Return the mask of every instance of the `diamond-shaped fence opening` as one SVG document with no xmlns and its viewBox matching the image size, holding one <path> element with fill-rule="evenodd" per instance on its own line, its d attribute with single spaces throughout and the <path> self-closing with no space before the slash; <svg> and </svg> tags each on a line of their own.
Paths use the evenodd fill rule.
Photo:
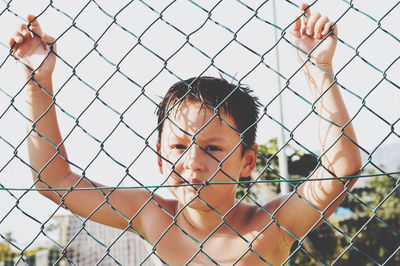
<svg viewBox="0 0 400 266">
<path fill-rule="evenodd" d="M 400 96 L 400 37 L 397 25 L 400 2 L 342 1 L 314 0 L 306 11 L 301 11 L 299 1 L 109 1 L 93 0 L 84 2 L 3 0 L 0 4 L 0 147 L 0 265 L 210 265 L 214 264 L 277 265 L 400 265 L 400 130 L 400 113 L 398 108 Z M 306 31 L 293 31 L 298 19 L 303 24 L 314 20 L 317 11 L 330 17 L 331 25 L 325 17 L 317 15 L 315 30 L 320 26 L 326 27 L 327 33 L 320 38 Z M 38 21 L 46 34 L 54 37 L 54 41 L 46 37 L 37 26 Z M 332 69 L 329 59 L 335 46 L 336 50 Z M 161 102 L 167 91 L 170 102 Z M 27 14 L 34 14 L 35 20 L 27 21 Z M 51 60 L 57 61 L 52 75 Z M 28 25 L 26 30 L 18 27 L 24 23 Z"/>
</svg>

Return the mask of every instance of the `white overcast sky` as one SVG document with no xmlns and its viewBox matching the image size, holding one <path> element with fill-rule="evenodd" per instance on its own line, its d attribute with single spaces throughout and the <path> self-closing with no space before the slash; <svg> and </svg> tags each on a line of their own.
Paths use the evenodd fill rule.
<svg viewBox="0 0 400 266">
<path fill-rule="evenodd" d="M 93 1 L 53 1 L 53 7 L 48 7 L 49 1 L 14 0 L 7 6 L 7 1 L 0 2 L 0 43 L 0 57 L 3 64 L 0 69 L 0 137 L 0 185 L 11 188 L 29 188 L 32 182 L 29 168 L 14 156 L 15 148 L 22 159 L 28 162 L 25 138 L 25 119 L 12 108 L 7 109 L 15 95 L 15 107 L 23 113 L 24 107 L 23 92 L 18 94 L 24 84 L 15 73 L 15 59 L 8 57 L 8 40 L 22 20 L 7 10 L 26 18 L 27 13 L 38 14 L 44 12 L 39 19 L 45 31 L 58 39 L 58 53 L 92 89 L 74 77 L 66 83 L 67 79 L 72 75 L 72 69 L 65 63 L 58 59 L 54 75 L 54 88 L 58 93 L 57 102 L 67 113 L 76 118 L 80 116 L 79 123 L 93 136 L 104 143 L 105 150 L 116 160 L 126 166 L 131 164 L 144 147 L 144 142 L 124 126 L 119 126 L 111 136 L 107 138 L 119 121 L 120 115 L 106 107 L 97 100 L 82 114 L 95 97 L 95 93 L 115 71 L 115 67 L 108 63 L 93 49 L 95 43 L 99 52 L 112 63 L 118 64 L 122 72 L 139 85 L 134 84 L 118 72 L 99 91 L 99 97 L 116 111 L 124 114 L 124 121 L 141 136 L 147 139 L 156 126 L 155 105 L 142 95 L 131 108 L 126 109 L 140 93 L 143 86 L 146 95 L 156 102 L 179 77 L 185 79 L 202 74 L 216 76 L 220 73 L 200 50 L 212 59 L 215 66 L 251 87 L 264 105 L 268 105 L 267 114 L 279 120 L 277 100 L 269 104 L 278 92 L 277 75 L 262 64 L 251 71 L 262 59 L 243 47 L 239 42 L 262 55 L 275 44 L 274 28 L 263 21 L 274 22 L 272 0 L 263 5 L 261 1 L 223 1 L 214 8 L 218 1 L 176 1 L 167 8 L 171 1 L 134 1 L 116 16 L 116 22 L 140 38 L 142 46 L 138 46 L 127 55 L 128 51 L 137 44 L 138 39 L 114 24 L 106 31 L 113 19 L 103 13 Z M 400 118 L 400 90 L 385 80 L 381 81 L 384 75 L 373 67 L 385 72 L 386 78 L 400 86 L 400 30 L 398 26 L 400 11 L 399 1 L 353 1 L 354 7 L 380 22 L 381 27 L 392 34 L 392 36 L 377 28 L 379 24 L 353 8 L 349 10 L 349 2 L 337 0 L 319 0 L 313 9 L 325 14 L 334 21 L 346 13 L 338 22 L 339 36 L 347 45 L 339 43 L 333 65 L 338 74 L 338 82 L 353 93 L 343 90 L 343 95 L 351 116 L 358 112 L 363 103 L 392 125 Z M 87 168 L 87 176 L 106 185 L 115 185 L 123 178 L 126 169 L 117 164 L 103 153 L 92 163 L 93 158 L 99 151 L 100 145 L 80 129 L 75 129 L 65 141 L 70 160 L 83 169 Z M 297 126 L 310 111 L 310 106 L 292 92 L 285 90 L 283 97 L 284 123 L 293 133 L 294 138 L 310 150 L 317 150 L 315 117 L 312 116 Z M 39 231 L 41 225 L 12 207 L 17 203 L 10 193 L 19 198 L 23 191 L 0 191 L 0 234 L 11 231 L 21 246 L 31 242 Z M 384 145 L 400 141 L 391 131 L 391 127 L 364 107 L 353 121 L 361 147 L 371 151 L 385 139 Z M 146 185 L 156 185 L 163 182 L 157 171 L 156 156 L 147 148 L 129 170 L 132 175 Z M 42 223 L 55 211 L 56 206 L 34 192 L 28 192 L 19 202 L 18 207 Z M 292 76 L 298 66 L 289 45 L 283 40 L 278 44 L 280 72 L 286 78 Z M 286 1 L 276 0 L 276 24 L 284 30 L 298 13 L 295 7 Z M 261 144 L 278 135 L 281 127 L 275 122 L 267 118 L 260 121 L 257 141 Z M 290 88 L 311 101 L 304 79 L 301 72 L 290 79 Z M 129 1 L 112 1 L 98 0 L 98 5 L 114 17 Z M 75 124 L 75 120 L 62 112 L 58 112 L 60 125 L 63 135 L 68 135 Z M 276 48 L 264 57 L 264 63 L 277 70 L 276 53 Z M 209 21 L 201 27 L 209 15 L 195 4 L 211 11 L 211 18 L 219 24 Z M 357 53 L 375 66 L 369 65 L 357 57 L 342 69 Z M 177 52 L 178 48 L 186 42 L 187 36 L 196 49 L 187 44 Z M 127 178 L 123 185 L 130 186 L 138 184 Z M 154 147 L 156 133 L 149 138 L 150 146 Z M 245 4 L 258 11 L 259 20 Z M 165 61 L 167 67 L 175 76 L 164 70 L 155 77 L 164 67 Z M 400 135 L 400 121 L 393 128 Z M 156 18 L 164 8 L 163 21 Z M 233 32 L 237 32 L 237 42 L 232 42 Z M 60 12 L 56 8 L 76 19 L 72 20 Z M 175 26 L 180 32 L 168 25 L 165 21 Z M 164 61 L 152 54 L 149 50 L 159 55 Z M 75 27 L 89 34 L 91 39 Z M 283 88 L 287 80 L 280 80 Z M 56 215 L 67 213 L 59 210 Z M 46 240 L 42 235 L 37 241 Z M 147 2 L 154 10 L 146 6 Z M 242 27 L 252 17 L 250 21 Z"/>
</svg>

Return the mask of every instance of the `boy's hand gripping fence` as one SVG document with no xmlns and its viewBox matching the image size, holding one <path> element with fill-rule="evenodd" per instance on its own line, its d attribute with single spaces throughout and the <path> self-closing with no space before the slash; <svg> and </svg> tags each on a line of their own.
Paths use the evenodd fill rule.
<svg viewBox="0 0 400 266">
<path fill-rule="evenodd" d="M 0 265 L 140 265 L 152 265 L 154 261 L 166 263 L 157 251 L 167 232 L 177 229 L 184 233 L 199 248 L 185 263 L 194 263 L 198 254 L 205 258 L 204 264 L 219 264 L 204 248 L 220 227 L 227 226 L 238 239 L 243 239 L 247 247 L 233 263 L 239 265 L 247 254 L 255 255 L 262 264 L 273 264 L 253 249 L 254 242 L 272 225 L 280 226 L 275 215 L 289 199 L 298 195 L 300 183 L 316 181 L 310 176 L 321 163 L 322 155 L 315 151 L 312 122 L 315 118 L 317 101 L 306 95 L 301 70 L 285 52 L 295 46 L 287 35 L 298 14 L 298 4 L 291 1 L 265 1 L 256 3 L 245 1 L 133 1 L 111 4 L 94 0 L 71 7 L 59 1 L 42 2 L 32 7 L 45 29 L 50 28 L 57 44 L 56 56 L 58 61 L 54 79 L 54 94 L 46 92 L 57 110 L 63 135 L 62 143 L 54 143 L 39 135 L 58 151 L 41 169 L 34 169 L 29 162 L 26 147 L 27 138 L 50 108 L 43 113 L 37 121 L 30 121 L 24 110 L 24 92 L 28 83 L 15 76 L 13 66 L 15 59 L 6 40 L 12 31 L 4 33 L 1 40 L 0 95 Z M 338 196 L 347 195 L 343 205 L 328 219 L 325 210 L 318 210 L 320 218 L 301 239 L 292 234 L 296 241 L 284 263 L 298 264 L 379 265 L 400 265 L 400 175 L 399 130 L 400 68 L 400 34 L 394 23 L 400 14 L 400 2 L 382 3 L 381 7 L 345 1 L 313 1 L 310 7 L 322 10 L 330 5 L 333 21 L 340 27 L 336 57 L 337 69 L 334 79 L 343 93 L 350 112 L 350 122 L 357 128 L 358 146 L 364 158 L 360 175 L 331 178 L 344 180 L 359 177 L 358 185 L 351 191 L 347 188 Z M 166 88 L 174 82 L 185 80 L 187 76 L 201 76 L 205 75 L 222 76 L 238 84 L 249 84 L 255 91 L 261 112 L 258 122 L 260 146 L 256 171 L 251 180 L 231 181 L 238 186 L 237 203 L 226 215 L 215 211 L 222 221 L 201 242 L 176 222 L 190 201 L 173 215 L 156 200 L 170 185 L 157 176 L 156 123 L 150 118 Z M 153 241 L 138 232 L 139 237 L 131 234 L 134 217 L 127 217 L 112 205 L 110 198 L 115 190 L 146 190 L 149 196 L 138 213 L 154 203 L 174 221 Z M 68 164 L 80 175 L 108 185 L 107 187 L 81 188 L 77 186 L 54 188 L 47 184 L 39 190 L 29 177 L 32 171 L 38 178 L 60 153 L 61 144 L 65 144 L 69 152 Z M 272 219 L 250 241 L 225 222 L 232 209 L 244 202 L 255 204 Z M 105 199 L 85 219 L 75 214 L 63 203 L 72 191 L 98 190 Z M 26 23 L 24 1 L 4 1 L 0 4 L 0 19 L 6 29 L 9 22 Z M 130 225 L 122 230 L 112 229 L 89 221 L 104 206 L 112 207 Z M 279 183 L 289 183 L 291 190 L 289 197 L 273 212 L 263 208 L 265 202 L 280 192 Z M 61 197 L 61 203 L 57 206 L 40 197 L 38 191 L 52 191 Z M 281 174 L 276 160 L 283 155 L 289 163 L 288 176 Z M 286 99 L 283 108 L 286 122 L 279 118 L 277 104 L 279 98 Z M 282 128 L 287 138 L 277 144 L 275 137 Z M 211 178 L 198 186 L 222 185 Z M 199 194 L 194 198 L 213 209 Z M 193 147 L 204 149 L 194 141 L 187 149 Z M 31 122 L 27 134 L 23 122 Z"/>
</svg>

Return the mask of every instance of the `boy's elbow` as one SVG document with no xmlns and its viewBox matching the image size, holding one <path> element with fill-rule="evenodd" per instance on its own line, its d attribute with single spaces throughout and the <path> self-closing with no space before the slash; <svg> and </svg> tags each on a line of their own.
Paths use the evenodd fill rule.
<svg viewBox="0 0 400 266">
<path fill-rule="evenodd" d="M 60 204 L 61 200 L 60 200 L 62 196 L 60 192 L 59 191 L 54 189 L 55 188 L 42 187 L 38 187 L 36 186 L 37 190 L 38 188 L 38 193 L 42 196 L 43 196 L 57 204 Z"/>
<path fill-rule="evenodd" d="M 344 181 L 348 186 L 349 184 L 351 188 L 355 183 L 357 181 L 357 177 L 361 174 L 362 164 L 361 156 L 354 156 L 351 160 L 347 160 L 337 169 L 332 173 L 334 173 L 336 177 L 342 178 L 343 177 L 342 181 Z"/>
<path fill-rule="evenodd" d="M 356 176 L 360 175 L 362 166 L 362 161 L 361 156 L 359 151 L 358 151 L 350 158 L 349 162 L 346 163 L 347 167 L 345 168 L 345 172 L 343 176 Z"/>
<path fill-rule="evenodd" d="M 72 186 L 70 185 L 72 177 L 72 172 L 68 172 L 68 173 L 64 175 L 60 178 L 55 179 L 59 182 L 55 182 L 47 179 L 47 182 L 40 179 L 35 181 L 35 187 L 39 193 L 40 194 L 45 197 L 49 199 L 57 204 L 60 204 L 61 200 L 62 197 L 68 192 L 66 189 Z"/>
<path fill-rule="evenodd" d="M 333 177 L 343 178 L 342 180 L 344 181 L 348 179 L 354 179 L 351 177 L 357 177 L 361 172 L 362 166 L 362 162 L 361 157 L 359 152 L 358 152 L 352 156 L 348 156 L 340 158 L 339 159 L 338 157 L 336 161 L 326 161 L 322 163 L 323 167 L 324 168 L 329 172 L 330 172 Z"/>
<path fill-rule="evenodd" d="M 36 186 L 40 195 L 43 196 L 57 204 L 60 204 L 62 196 L 63 196 L 63 192 L 54 188 L 55 187 L 50 187 L 50 188 L 46 186 L 46 187 L 41 186 L 41 187 Z"/>
</svg>

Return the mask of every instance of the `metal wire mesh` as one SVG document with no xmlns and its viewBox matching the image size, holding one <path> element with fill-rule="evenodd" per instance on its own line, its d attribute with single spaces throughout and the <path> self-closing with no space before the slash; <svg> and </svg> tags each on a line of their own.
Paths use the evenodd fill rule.
<svg viewBox="0 0 400 266">
<path fill-rule="evenodd" d="M 299 66 L 290 61 L 287 51 L 296 48 L 287 34 L 298 15 L 298 2 L 292 1 L 153 1 L 122 1 L 111 4 L 98 0 L 69 4 L 58 1 L 43 1 L 34 6 L 35 11 L 25 10 L 26 1 L 2 0 L 0 20 L 7 27 L 1 40 L 0 89 L 0 192 L 2 204 L 0 215 L 0 241 L 5 250 L 0 265 L 38 265 L 46 245 L 46 264 L 87 265 L 113 265 L 169 263 L 158 250 L 169 231 L 180 230 L 198 249 L 187 257 L 185 264 L 196 263 L 199 256 L 203 258 L 202 264 L 224 264 L 204 249 L 222 227 L 227 227 L 245 247 L 230 264 L 241 264 L 250 255 L 258 258 L 257 264 L 275 264 L 255 249 L 255 243 L 265 231 L 276 225 L 296 239 L 283 264 L 396 265 L 400 263 L 400 232 L 398 204 L 400 182 L 399 162 L 400 114 L 398 106 L 400 95 L 400 34 L 395 23 L 400 13 L 399 1 L 386 2 L 374 10 L 375 3 L 364 4 L 358 1 L 313 1 L 310 6 L 330 15 L 343 33 L 335 37 L 338 41 L 334 82 L 315 100 L 305 93 L 301 72 L 304 65 Z M 259 128 L 258 142 L 265 143 L 283 129 L 287 137 L 282 146 L 258 152 L 260 163 L 251 180 L 230 180 L 238 186 L 237 203 L 225 214 L 215 211 L 221 222 L 201 240 L 176 222 L 184 210 L 195 198 L 213 210 L 200 193 L 173 215 L 160 203 L 158 194 L 166 194 L 167 189 L 176 186 L 193 186 L 193 184 L 169 185 L 166 180 L 174 173 L 175 164 L 165 178 L 157 177 L 157 122 L 150 118 L 170 83 L 186 80 L 187 75 L 199 77 L 206 75 L 221 76 L 232 81 L 238 90 L 242 84 L 250 84 L 258 98 L 257 104 L 261 111 L 256 123 Z M 279 223 L 275 216 L 291 198 L 299 196 L 300 183 L 318 181 L 311 176 L 322 163 L 323 154 L 316 153 L 314 124 L 317 103 L 334 83 L 338 85 L 349 108 L 350 120 L 340 128 L 344 137 L 347 125 L 354 123 L 360 140 L 356 144 L 364 159 L 359 175 L 331 177 L 342 180 L 360 177 L 354 190 L 346 188 L 322 211 L 309 203 L 321 216 L 300 239 Z M 36 17 L 55 38 L 57 62 L 54 80 L 54 95 L 46 91 L 58 113 L 63 138 L 61 143 L 53 143 L 41 134 L 57 151 L 41 169 L 34 169 L 29 162 L 26 146 L 28 137 L 51 106 L 35 121 L 31 121 L 24 110 L 24 92 L 28 84 L 14 75 L 14 57 L 6 41 L 19 23 L 26 23 L 26 12 L 35 12 Z M 103 187 L 85 188 L 72 187 L 54 188 L 34 188 L 42 180 L 29 181 L 30 172 L 39 177 L 57 156 L 62 156 L 79 175 L 107 185 Z M 270 218 L 250 240 L 226 222 L 228 215 L 243 202 L 254 204 Z M 133 221 L 149 204 L 154 204 L 173 221 L 153 240 L 134 230 Z M 65 204 L 65 200 L 72 191 L 98 190 L 105 199 L 92 210 L 86 219 L 76 215 Z M 109 201 L 115 190 L 145 190 L 149 196 L 134 217 L 127 217 Z M 110 232 L 105 229 L 98 229 L 89 222 L 103 206 L 109 206 L 129 224 L 123 230 Z M 307 173 L 282 176 L 276 166 L 276 159 L 286 153 L 286 149 L 292 149 L 292 163 L 306 154 L 312 158 L 311 165 L 300 165 L 296 168 L 310 168 Z M 264 204 L 282 182 L 290 184 L 291 193 L 274 211 L 263 208 Z M 56 206 L 39 197 L 37 191 L 55 191 L 62 202 Z M 325 212 L 343 195 L 348 195 L 342 207 L 328 220 Z M 229 157 L 218 161 L 220 167 L 207 181 L 197 184 L 203 186 L 226 184 L 212 180 Z M 279 97 L 284 97 L 285 121 L 281 121 L 276 110 Z M 147 250 L 139 248 L 139 242 L 126 236 L 131 234 L 133 230 L 142 239 Z M 136 244 L 135 262 L 128 253 L 117 253 L 121 249 L 131 251 Z M 62 143 L 68 147 L 69 159 L 63 156 L 60 150 Z M 204 150 L 196 141 L 197 132 L 187 150 L 195 146 Z M 96 247 L 96 251 L 84 251 L 83 246 Z M 214 106 L 214 117 L 219 117 L 218 106 Z M 202 126 L 200 132 L 210 124 L 211 120 Z M 29 121 L 28 134 L 23 126 Z"/>
</svg>

